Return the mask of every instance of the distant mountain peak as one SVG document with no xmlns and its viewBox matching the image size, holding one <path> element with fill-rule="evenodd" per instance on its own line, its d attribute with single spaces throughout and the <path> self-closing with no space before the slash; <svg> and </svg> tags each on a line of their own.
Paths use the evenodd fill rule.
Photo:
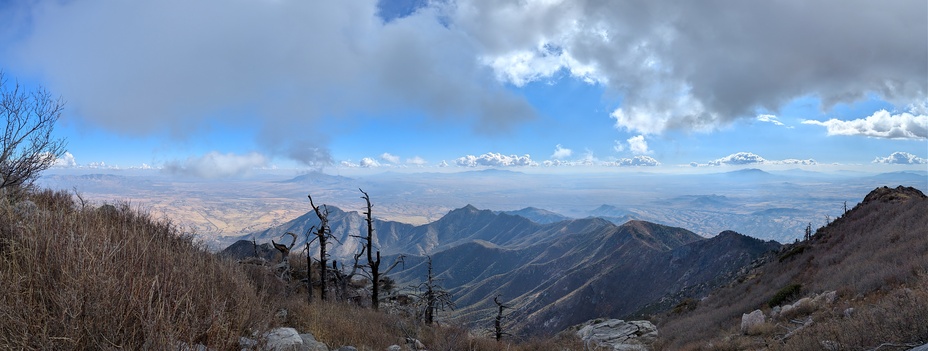
<svg viewBox="0 0 928 351">
<path fill-rule="evenodd" d="M 895 188 L 890 188 L 886 186 L 877 188 L 866 195 L 863 201 L 865 203 L 877 201 L 882 202 L 902 202 L 907 201 L 912 198 L 919 199 L 926 198 L 926 195 L 916 188 L 910 187 L 905 187 L 901 185 Z"/>
</svg>

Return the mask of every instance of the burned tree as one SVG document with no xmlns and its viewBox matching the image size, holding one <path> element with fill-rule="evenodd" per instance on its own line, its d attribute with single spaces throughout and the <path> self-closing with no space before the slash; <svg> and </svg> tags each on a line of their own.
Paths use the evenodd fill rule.
<svg viewBox="0 0 928 351">
<path fill-rule="evenodd" d="M 389 272 L 404 260 L 404 256 L 400 255 L 385 271 L 380 271 L 381 261 L 381 254 L 379 250 L 375 251 L 373 245 L 374 237 L 374 233 L 372 213 L 372 205 L 368 193 L 359 188 L 359 191 L 364 195 L 360 197 L 366 201 L 366 211 L 362 214 L 366 215 L 367 232 L 365 236 L 354 236 L 361 239 L 363 243 L 362 252 L 366 252 L 367 260 L 366 268 L 369 268 L 369 277 L 372 283 L 371 294 L 371 307 L 376 310 L 379 309 L 380 293 L 382 287 L 385 287 L 392 282 L 385 277 Z M 385 289 L 389 292 L 389 288 Z"/>
<path fill-rule="evenodd" d="M 427 256 L 427 281 L 419 284 L 416 289 L 419 293 L 415 294 L 418 298 L 422 308 L 418 314 L 421 319 L 427 324 L 433 324 L 436 312 L 448 308 L 454 310 L 455 307 L 450 293 L 437 284 L 437 279 L 433 276 L 432 261 L 431 256 Z"/>
<path fill-rule="evenodd" d="M 289 285 L 291 273 L 291 267 L 289 261 L 289 255 L 297 240 L 297 236 L 290 232 L 286 232 L 282 237 L 287 235 L 292 236 L 292 241 L 289 246 L 275 242 L 271 239 L 272 246 L 282 254 L 281 262 L 275 266 L 278 278 Z M 255 248 L 256 256 L 257 254 L 257 249 Z"/>
<path fill-rule="evenodd" d="M 372 285 L 371 296 L 371 305 L 374 310 L 379 309 L 379 304 L 380 266 L 381 260 L 380 251 L 377 249 L 375 256 L 373 253 L 373 242 L 374 232 L 372 214 L 372 205 L 368 194 L 359 188 L 359 191 L 364 195 L 360 197 L 366 201 L 366 211 L 365 211 L 367 227 L 367 235 L 361 239 L 365 241 L 365 247 L 362 251 L 366 249 L 367 257 L 367 265 L 370 271 Z"/>
<path fill-rule="evenodd" d="M 311 271 L 311 260 L 309 252 L 309 246 L 312 241 L 318 241 L 319 245 L 320 278 L 321 298 L 324 302 L 326 299 L 327 262 L 328 256 L 326 245 L 328 240 L 334 238 L 331 233 L 328 222 L 328 210 L 326 206 L 322 204 L 322 209 L 314 204 L 311 195 L 308 195 L 310 204 L 320 221 L 319 228 L 312 227 L 309 232 L 316 236 L 312 240 L 307 242 L 307 270 Z M 309 298 L 311 301 L 312 289 L 311 272 L 309 276 Z"/>
<path fill-rule="evenodd" d="M 512 306 L 505 305 L 498 300 L 501 295 L 497 295 L 494 299 L 494 303 L 498 306 L 498 313 L 495 319 L 494 326 L 494 334 L 496 342 L 500 342 L 503 337 L 511 335 L 502 331 L 502 322 L 504 310 Z"/>
</svg>

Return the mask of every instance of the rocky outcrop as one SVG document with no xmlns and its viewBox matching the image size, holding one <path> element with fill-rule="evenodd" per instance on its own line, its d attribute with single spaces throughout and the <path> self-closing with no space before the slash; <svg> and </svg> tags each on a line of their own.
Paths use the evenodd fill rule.
<svg viewBox="0 0 928 351">
<path fill-rule="evenodd" d="M 765 315 L 760 309 L 752 311 L 751 313 L 742 314 L 741 323 L 740 329 L 743 334 L 747 334 L 753 329 L 762 324 L 766 321 Z"/>
<path fill-rule="evenodd" d="M 265 351 L 329 351 L 328 346 L 324 343 L 317 341 L 312 334 L 307 333 L 301 334 L 294 328 L 284 327 L 272 329 L 261 336 L 263 343 L 255 339 L 247 338 L 242 337 L 239 343 L 241 348 L 250 350 L 255 349 Z"/>
<path fill-rule="evenodd" d="M 586 345 L 592 344 L 612 350 L 649 350 L 651 345 L 656 339 L 658 335 L 657 328 L 650 321 L 626 321 L 614 319 L 603 321 L 599 321 L 595 320 L 582 324 L 576 334 Z"/>
</svg>

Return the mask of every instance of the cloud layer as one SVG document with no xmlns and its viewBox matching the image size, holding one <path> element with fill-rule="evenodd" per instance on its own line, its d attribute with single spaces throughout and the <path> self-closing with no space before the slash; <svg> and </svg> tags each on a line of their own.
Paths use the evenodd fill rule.
<svg viewBox="0 0 928 351">
<path fill-rule="evenodd" d="M 479 156 L 467 155 L 454 160 L 456 165 L 464 167 L 476 167 L 480 166 L 491 167 L 528 166 L 537 166 L 538 164 L 532 160 L 530 155 L 526 154 L 521 156 L 515 155 L 505 155 L 498 153 L 489 152 Z"/>
<path fill-rule="evenodd" d="M 732 2 L 728 1 L 686 2 L 657 0 L 644 2 L 570 1 L 521 2 L 459 1 L 451 18 L 487 48 L 483 55 L 500 77 L 516 85 L 556 75 L 563 70 L 583 80 L 601 83 L 622 95 L 622 106 L 611 113 L 618 128 L 648 134 L 670 129 L 711 130 L 736 118 L 754 118 L 756 109 L 776 110 L 790 99 L 811 95 L 820 97 L 827 108 L 836 103 L 859 100 L 872 93 L 903 106 L 925 96 L 928 67 L 923 63 L 928 55 L 928 31 L 911 30 L 908 23 L 923 23 L 928 6 L 925 2 L 819 1 Z"/>
<path fill-rule="evenodd" d="M 817 165 L 816 161 L 812 159 L 808 159 L 804 160 L 800 159 L 768 160 L 759 155 L 749 152 L 739 152 L 717 159 L 709 161 L 706 165 L 711 166 L 729 166 L 752 165 Z M 699 166 L 699 164 L 694 162 L 695 163 L 690 163 L 690 166 Z"/>
<path fill-rule="evenodd" d="M 203 178 L 219 178 L 234 177 L 248 175 L 253 169 L 266 166 L 268 161 L 266 157 L 258 153 L 254 152 L 242 155 L 231 153 L 224 154 L 214 151 L 199 157 L 190 157 L 183 161 L 176 161 L 168 162 L 163 166 L 162 170 L 166 172 L 179 175 L 200 177 Z"/>
<path fill-rule="evenodd" d="M 315 166 L 333 163 L 318 132 L 306 132 L 363 115 L 392 116 L 391 111 L 416 111 L 430 117 L 468 124 L 479 133 L 498 133 L 533 117 L 535 112 L 523 98 L 508 91 L 496 81 L 494 73 L 475 59 L 481 48 L 469 35 L 443 22 L 448 19 L 436 9 L 422 9 L 407 17 L 384 23 L 377 15 L 377 1 L 247 1 L 237 0 L 122 2 L 89 0 L 69 2 L 51 1 L 4 3 L 1 10 L 29 13 L 0 31 L 0 38 L 23 37 L 0 55 L 12 58 L 7 62 L 48 77 L 50 89 L 67 97 L 70 106 L 86 119 L 114 131 L 138 135 L 165 132 L 184 137 L 216 122 L 246 125 L 245 118 L 260 117 L 261 140 L 270 152 Z"/>
<path fill-rule="evenodd" d="M 886 157 L 877 157 L 872 161 L 873 163 L 890 164 L 903 164 L 907 165 L 916 164 L 928 164 L 928 159 L 922 158 L 910 153 L 904 152 L 894 152 Z"/>
<path fill-rule="evenodd" d="M 826 121 L 804 120 L 803 124 L 817 125 L 826 127 L 828 135 L 856 135 L 879 138 L 896 139 L 928 139 L 928 115 L 916 115 L 907 112 L 896 114 L 892 114 L 885 110 L 880 110 L 865 118 L 846 121 L 835 119 L 830 119 Z"/>
</svg>

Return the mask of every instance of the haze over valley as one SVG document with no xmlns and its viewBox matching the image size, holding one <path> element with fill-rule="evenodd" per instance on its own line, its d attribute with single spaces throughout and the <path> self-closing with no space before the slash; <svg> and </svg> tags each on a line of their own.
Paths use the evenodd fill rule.
<svg viewBox="0 0 928 351">
<path fill-rule="evenodd" d="M 51 170 L 39 182 L 45 186 L 79 192 L 84 198 L 100 203 L 126 201 L 159 217 L 163 216 L 190 230 L 207 242 L 217 245 L 221 236 L 240 236 L 279 225 L 311 211 L 306 196 L 310 194 L 319 202 L 351 212 L 363 209 L 357 188 L 370 192 L 376 208 L 375 216 L 379 219 L 417 225 L 434 222 L 452 210 L 468 205 L 495 211 L 514 211 L 531 208 L 552 212 L 554 216 L 546 221 L 570 218 L 600 217 L 618 224 L 634 219 L 685 228 L 705 237 L 711 237 L 727 229 L 762 239 L 785 243 L 802 237 L 805 227 L 811 223 L 814 228 L 824 225 L 827 217 L 835 218 L 843 212 L 844 202 L 853 203 L 875 187 L 910 184 L 922 189 L 928 188 L 928 174 L 918 170 L 876 174 L 856 172 L 821 173 L 801 170 L 763 171 L 752 167 L 714 173 L 688 174 L 667 174 L 640 172 L 611 172 L 563 175 L 490 169 L 452 173 L 379 173 L 350 177 L 314 172 L 298 175 L 282 172 L 229 180 L 178 179 L 155 171 L 118 171 L 114 172 Z M 520 213 L 533 221 L 544 222 L 536 210 Z"/>
</svg>

